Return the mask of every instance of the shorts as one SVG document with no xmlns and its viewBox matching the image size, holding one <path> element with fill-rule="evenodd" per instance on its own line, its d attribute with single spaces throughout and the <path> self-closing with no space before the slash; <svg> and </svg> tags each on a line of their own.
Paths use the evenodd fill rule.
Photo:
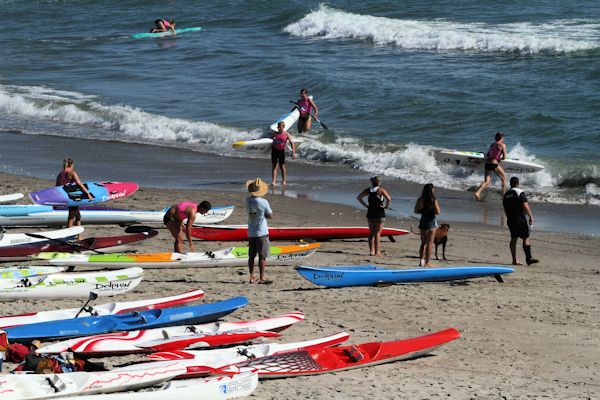
<svg viewBox="0 0 600 400">
<path fill-rule="evenodd" d="M 280 166 L 285 164 L 285 149 L 283 150 L 278 150 L 274 148 L 272 148 L 271 157 L 273 166 L 274 164 L 275 166 L 278 162 Z"/>
<path fill-rule="evenodd" d="M 485 170 L 488 171 L 494 171 L 498 168 L 499 164 L 490 163 L 486 163 L 485 166 Z"/>
<path fill-rule="evenodd" d="M 527 221 L 518 221 L 507 224 L 512 238 L 516 238 L 527 239 L 530 235 L 529 225 L 528 225 Z"/>
<path fill-rule="evenodd" d="M 166 214 L 165 214 L 163 218 L 163 222 L 166 226 L 169 222 L 179 222 L 179 220 L 174 216 L 170 216 Z"/>
<path fill-rule="evenodd" d="M 264 260 L 268 258 L 270 254 L 270 248 L 269 235 L 258 237 L 249 237 L 249 259 L 254 259 L 258 255 L 260 260 Z"/>
</svg>

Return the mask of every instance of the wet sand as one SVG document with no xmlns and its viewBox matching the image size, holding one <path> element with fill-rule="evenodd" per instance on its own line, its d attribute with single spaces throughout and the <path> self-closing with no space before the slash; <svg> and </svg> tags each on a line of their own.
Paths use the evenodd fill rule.
<svg viewBox="0 0 600 400">
<path fill-rule="evenodd" d="M 532 252 L 543 263 L 533 266 L 519 266 L 499 284 L 492 278 L 475 279 L 464 283 L 407 285 L 333 289 L 319 288 L 304 280 L 289 266 L 268 266 L 269 278 L 275 280 L 272 285 L 247 285 L 247 268 L 240 267 L 164 270 L 147 270 L 144 281 L 132 292 L 114 299 L 120 301 L 165 296 L 196 288 L 206 290 L 205 302 L 222 300 L 237 295 L 245 295 L 251 300 L 249 305 L 226 318 L 231 321 L 272 316 L 295 310 L 304 312 L 306 319 L 286 331 L 278 341 L 299 341 L 345 331 L 350 332 L 352 343 L 413 337 L 454 326 L 461 332 L 462 338 L 436 349 L 429 357 L 332 374 L 261 382 L 253 398 L 262 399 L 367 398 L 380 399 L 403 398 L 595 398 L 600 390 L 600 343 L 598 309 L 600 297 L 600 239 L 581 235 L 535 231 L 533 235 Z M 447 249 L 448 261 L 433 261 L 434 266 L 503 264 L 510 261 L 508 229 L 475 223 L 453 223 Z M 314 256 L 305 260 L 304 265 L 350 265 L 373 264 L 390 267 L 410 268 L 418 264 L 419 237 L 411 234 L 399 238 L 395 244 L 383 239 L 384 258 L 369 257 L 366 240 L 325 242 Z M 365 225 L 365 211 L 359 208 L 268 194 L 275 216 L 270 226 Z M 180 200 L 209 200 L 215 205 L 234 205 L 238 207 L 226 224 L 245 223 L 244 202 L 246 195 L 241 191 L 175 190 L 143 188 L 132 197 L 113 203 L 117 207 L 140 209 L 158 209 Z M 1 315 L 74 306 L 72 301 L 19 301 L 0 301 Z M 51 181 L 0 173 L 2 193 L 27 192 L 49 186 Z M 141 244 L 138 251 L 171 251 L 172 241 L 165 229 L 158 236 Z M 102 236 L 122 233 L 122 227 L 86 227 L 85 236 Z M 389 217 L 385 226 L 409 229 L 414 220 Z M 196 250 L 216 250 L 236 243 L 198 242 Z M 111 358 L 103 360 L 110 365 L 121 363 L 131 358 Z M 101 297 L 97 304 L 113 300 Z M 8 372 L 10 365 L 5 363 L 3 371 Z"/>
</svg>

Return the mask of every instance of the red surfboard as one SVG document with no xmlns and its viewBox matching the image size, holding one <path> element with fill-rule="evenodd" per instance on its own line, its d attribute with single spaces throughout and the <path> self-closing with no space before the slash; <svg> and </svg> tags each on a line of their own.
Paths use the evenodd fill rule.
<svg viewBox="0 0 600 400">
<path fill-rule="evenodd" d="M 269 238 L 271 241 L 276 240 L 290 240 L 311 239 L 322 241 L 337 239 L 347 239 L 366 238 L 369 234 L 369 227 L 289 227 L 273 228 L 269 227 Z M 198 239 L 209 241 L 244 241 L 248 238 L 246 225 L 217 226 L 204 225 L 192 228 L 192 236 Z M 409 233 L 409 231 L 392 228 L 384 228 L 381 235 L 389 237 L 392 242 L 394 236 L 404 235 Z"/>
<path fill-rule="evenodd" d="M 450 328 L 435 333 L 419 337 L 387 342 L 375 342 L 359 344 L 351 346 L 330 347 L 286 352 L 249 360 L 244 362 L 235 364 L 232 369 L 247 367 L 258 370 L 259 376 L 264 379 L 318 374 L 347 370 L 402 360 L 415 358 L 423 355 L 448 342 L 458 339 L 461 335 L 456 329 Z"/>
<path fill-rule="evenodd" d="M 168 339 L 150 341 L 137 346 L 154 352 L 171 351 L 186 349 L 190 349 L 221 346 L 244 343 L 260 337 L 272 338 L 281 336 L 279 333 L 267 331 L 259 331 L 237 332 L 231 331 L 218 334 L 200 334 L 191 336 L 167 338 Z"/>
</svg>

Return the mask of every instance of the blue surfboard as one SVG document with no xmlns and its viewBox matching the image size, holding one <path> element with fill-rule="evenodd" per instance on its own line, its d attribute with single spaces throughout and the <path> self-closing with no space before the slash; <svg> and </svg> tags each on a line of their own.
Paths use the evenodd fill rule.
<svg viewBox="0 0 600 400">
<path fill-rule="evenodd" d="M 149 310 L 124 314 L 85 317 L 28 324 L 5 329 L 10 342 L 30 342 L 36 339 L 43 341 L 58 340 L 114 332 L 156 328 L 178 325 L 188 325 L 199 324 L 214 321 L 233 312 L 238 309 L 248 304 L 248 298 L 241 296 L 220 302 L 184 307 Z"/>
<path fill-rule="evenodd" d="M 398 269 L 394 270 L 368 265 L 359 266 L 312 267 L 300 266 L 295 268 L 302 277 L 317 285 L 332 287 L 371 286 L 376 286 L 392 284 L 401 284 L 425 282 L 439 282 L 466 279 L 489 276 L 493 276 L 501 281 L 500 275 L 514 272 L 514 269 L 498 266 L 469 267 L 465 266 L 444 268 Z"/>
<path fill-rule="evenodd" d="M 173 36 L 173 35 L 172 31 L 166 31 L 168 32 L 164 32 L 150 33 L 151 32 L 140 33 L 132 35 L 132 38 L 138 39 L 139 38 L 149 38 L 156 37 Z M 176 31 L 177 35 L 174 36 L 176 36 L 182 33 L 199 31 L 202 30 L 202 27 L 187 27 L 189 28 L 176 29 Z"/>
<path fill-rule="evenodd" d="M 48 212 L 53 210 L 52 206 L 42 205 L 0 205 L 0 216 L 25 216 L 29 214 L 43 212 Z"/>
</svg>

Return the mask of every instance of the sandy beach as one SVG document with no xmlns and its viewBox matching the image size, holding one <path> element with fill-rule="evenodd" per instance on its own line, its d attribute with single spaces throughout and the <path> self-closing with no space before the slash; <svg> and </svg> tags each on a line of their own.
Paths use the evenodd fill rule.
<svg viewBox="0 0 600 400">
<path fill-rule="evenodd" d="M 370 398 L 374 399 L 419 398 L 597 398 L 600 391 L 600 342 L 598 308 L 600 297 L 600 238 L 581 235 L 535 231 L 533 235 L 532 252 L 543 263 L 532 266 L 519 266 L 500 283 L 491 278 L 475 279 L 466 283 L 407 285 L 378 288 L 369 287 L 334 289 L 319 288 L 304 280 L 289 266 L 268 266 L 268 276 L 275 281 L 272 285 L 247 285 L 247 269 L 243 267 L 198 269 L 148 270 L 142 283 L 132 292 L 113 300 L 120 301 L 165 296 L 196 288 L 204 289 L 206 303 L 240 295 L 248 296 L 251 304 L 228 317 L 229 321 L 267 317 L 299 309 L 306 315 L 305 320 L 285 331 L 279 341 L 298 341 L 344 331 L 351 333 L 350 343 L 408 338 L 451 327 L 459 329 L 463 337 L 434 351 L 428 357 L 339 373 L 262 382 L 252 398 L 273 399 Z M 452 222 L 447 251 L 448 261 L 434 261 L 434 266 L 504 264 L 510 261 L 508 229 L 473 223 Z M 369 257 L 366 240 L 325 242 L 316 254 L 305 261 L 306 265 L 353 265 L 376 264 L 381 266 L 407 268 L 418 265 L 419 237 L 411 234 L 400 237 L 395 244 L 383 239 L 384 258 Z M 352 207 L 269 194 L 267 198 L 275 212 L 270 226 L 366 225 L 365 210 Z M 118 207 L 137 209 L 157 209 L 181 200 L 208 200 L 214 205 L 235 205 L 237 209 L 226 224 L 246 223 L 243 192 L 143 188 L 131 197 L 113 204 Z M 27 301 L 0 301 L 1 315 L 74 306 L 72 301 Z M 52 185 L 50 181 L 2 173 L 2 193 L 21 192 L 25 193 Z M 166 230 L 160 230 L 159 236 L 140 245 L 138 251 L 172 251 L 172 240 Z M 86 227 L 85 237 L 120 234 L 122 227 Z M 411 219 L 388 218 L 385 226 L 407 229 L 416 223 Z M 198 242 L 197 249 L 212 250 L 229 247 L 232 243 Z M 129 359 L 115 358 L 103 360 L 109 365 L 116 365 Z M 13 366 L 5 363 L 2 372 L 8 372 Z M 523 258 L 519 243 L 518 254 Z"/>
</svg>

